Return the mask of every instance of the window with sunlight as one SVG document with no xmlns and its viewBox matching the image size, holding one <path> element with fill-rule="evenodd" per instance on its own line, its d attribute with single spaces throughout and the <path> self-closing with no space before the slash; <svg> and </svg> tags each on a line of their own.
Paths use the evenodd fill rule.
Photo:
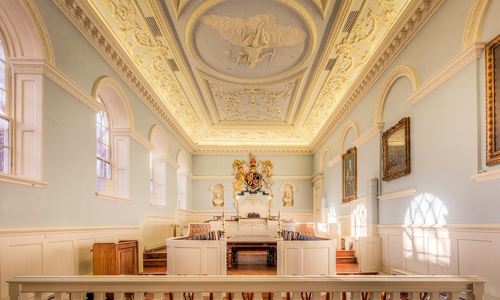
<svg viewBox="0 0 500 300">
<path fill-rule="evenodd" d="M 0 34 L 0 172 L 5 173 L 9 173 L 10 171 L 10 136 L 10 122 L 9 113 L 10 109 L 9 105 L 7 89 L 7 68 L 5 56 L 5 51 L 3 45 L 3 41 Z"/>
<path fill-rule="evenodd" d="M 97 160 L 97 192 L 105 194 L 112 194 L 112 185 L 111 174 L 112 170 L 110 144 L 110 130 L 108 115 L 105 109 L 96 114 L 96 124 L 97 142 L 96 146 Z M 100 98 L 97 98 L 98 102 L 104 105 L 104 104 Z"/>
</svg>

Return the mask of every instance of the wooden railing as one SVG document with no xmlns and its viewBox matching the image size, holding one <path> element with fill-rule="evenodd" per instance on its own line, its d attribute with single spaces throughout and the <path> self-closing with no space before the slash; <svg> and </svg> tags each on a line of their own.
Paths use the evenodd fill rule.
<svg viewBox="0 0 500 300">
<path fill-rule="evenodd" d="M 53 297 L 54 300 L 68 299 L 75 300 L 84 300 L 92 293 L 95 300 L 104 300 L 114 292 L 113 299 L 118 300 L 132 299 L 137 300 L 161 300 L 165 299 L 180 300 L 193 300 L 248 299 L 259 300 L 263 297 L 270 300 L 295 299 L 319 300 L 323 299 L 338 300 L 348 299 L 355 300 L 386 300 L 390 299 L 434 300 L 444 299 L 442 292 L 446 292 L 446 300 L 458 300 L 462 298 L 469 300 L 483 300 L 485 280 L 475 276 L 161 276 L 30 276 L 19 276 L 8 281 L 10 300 L 46 300 Z M 282 297 L 269 296 L 274 294 Z"/>
</svg>

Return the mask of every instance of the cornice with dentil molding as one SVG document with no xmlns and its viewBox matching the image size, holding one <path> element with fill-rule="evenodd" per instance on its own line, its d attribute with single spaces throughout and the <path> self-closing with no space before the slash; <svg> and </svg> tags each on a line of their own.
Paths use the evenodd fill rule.
<svg viewBox="0 0 500 300">
<path fill-rule="evenodd" d="M 341 123 L 354 107 L 362 98 L 416 34 L 445 0 L 436 0 L 434 1 L 422 0 L 420 1 L 411 1 L 406 9 L 394 24 L 392 29 L 387 33 L 384 41 L 380 44 L 370 60 L 358 76 L 333 113 L 325 123 L 319 133 L 315 136 L 310 148 L 313 153 L 317 151 L 326 140 Z"/>
<path fill-rule="evenodd" d="M 160 96 L 146 83 L 133 63 L 116 42 L 107 32 L 104 25 L 100 21 L 98 16 L 93 15 L 92 9 L 88 9 L 88 3 L 81 0 L 52 0 L 56 5 L 109 64 L 158 118 L 188 150 L 192 153 L 195 147 L 194 143 L 189 139 L 179 123 L 174 118 L 162 102 Z M 84 11 L 81 7 L 86 7 Z"/>
</svg>

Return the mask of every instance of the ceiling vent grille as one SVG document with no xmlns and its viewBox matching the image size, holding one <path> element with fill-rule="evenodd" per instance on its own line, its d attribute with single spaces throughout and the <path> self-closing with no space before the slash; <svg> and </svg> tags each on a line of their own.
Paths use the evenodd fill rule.
<svg viewBox="0 0 500 300">
<path fill-rule="evenodd" d="M 160 36 L 161 37 L 162 35 L 161 30 L 160 32 L 159 27 L 154 17 L 145 17 L 146 21 L 154 36 L 156 37 Z"/>
<path fill-rule="evenodd" d="M 357 16 L 358 12 L 359 11 L 351 11 L 344 26 L 343 31 L 344 32 L 348 33 L 351 29 Z"/>
<path fill-rule="evenodd" d="M 336 58 L 330 58 L 328 61 L 328 62 L 325 68 L 325 71 L 331 71 L 336 61 Z"/>
<path fill-rule="evenodd" d="M 167 59 L 168 64 L 170 68 L 173 72 L 180 71 L 177 64 L 176 63 L 174 59 Z"/>
</svg>

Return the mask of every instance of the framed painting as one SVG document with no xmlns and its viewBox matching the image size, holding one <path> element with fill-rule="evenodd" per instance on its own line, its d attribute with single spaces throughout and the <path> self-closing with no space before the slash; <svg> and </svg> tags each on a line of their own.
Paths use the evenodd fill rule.
<svg viewBox="0 0 500 300">
<path fill-rule="evenodd" d="M 486 165 L 489 166 L 500 164 L 500 35 L 499 35 L 485 46 L 485 54 L 486 108 Z"/>
<path fill-rule="evenodd" d="M 348 149 L 342 158 L 342 162 L 343 176 L 342 175 L 343 183 L 343 189 L 342 187 L 343 193 L 343 203 L 351 201 L 357 199 L 357 151 L 356 146 L 352 148 Z"/>
<path fill-rule="evenodd" d="M 410 173 L 411 172 L 410 159 L 410 118 L 406 117 L 401 119 L 398 123 L 384 132 L 382 136 L 383 153 L 382 157 L 383 165 L 383 174 L 382 181 L 389 181 L 401 177 Z"/>
</svg>

